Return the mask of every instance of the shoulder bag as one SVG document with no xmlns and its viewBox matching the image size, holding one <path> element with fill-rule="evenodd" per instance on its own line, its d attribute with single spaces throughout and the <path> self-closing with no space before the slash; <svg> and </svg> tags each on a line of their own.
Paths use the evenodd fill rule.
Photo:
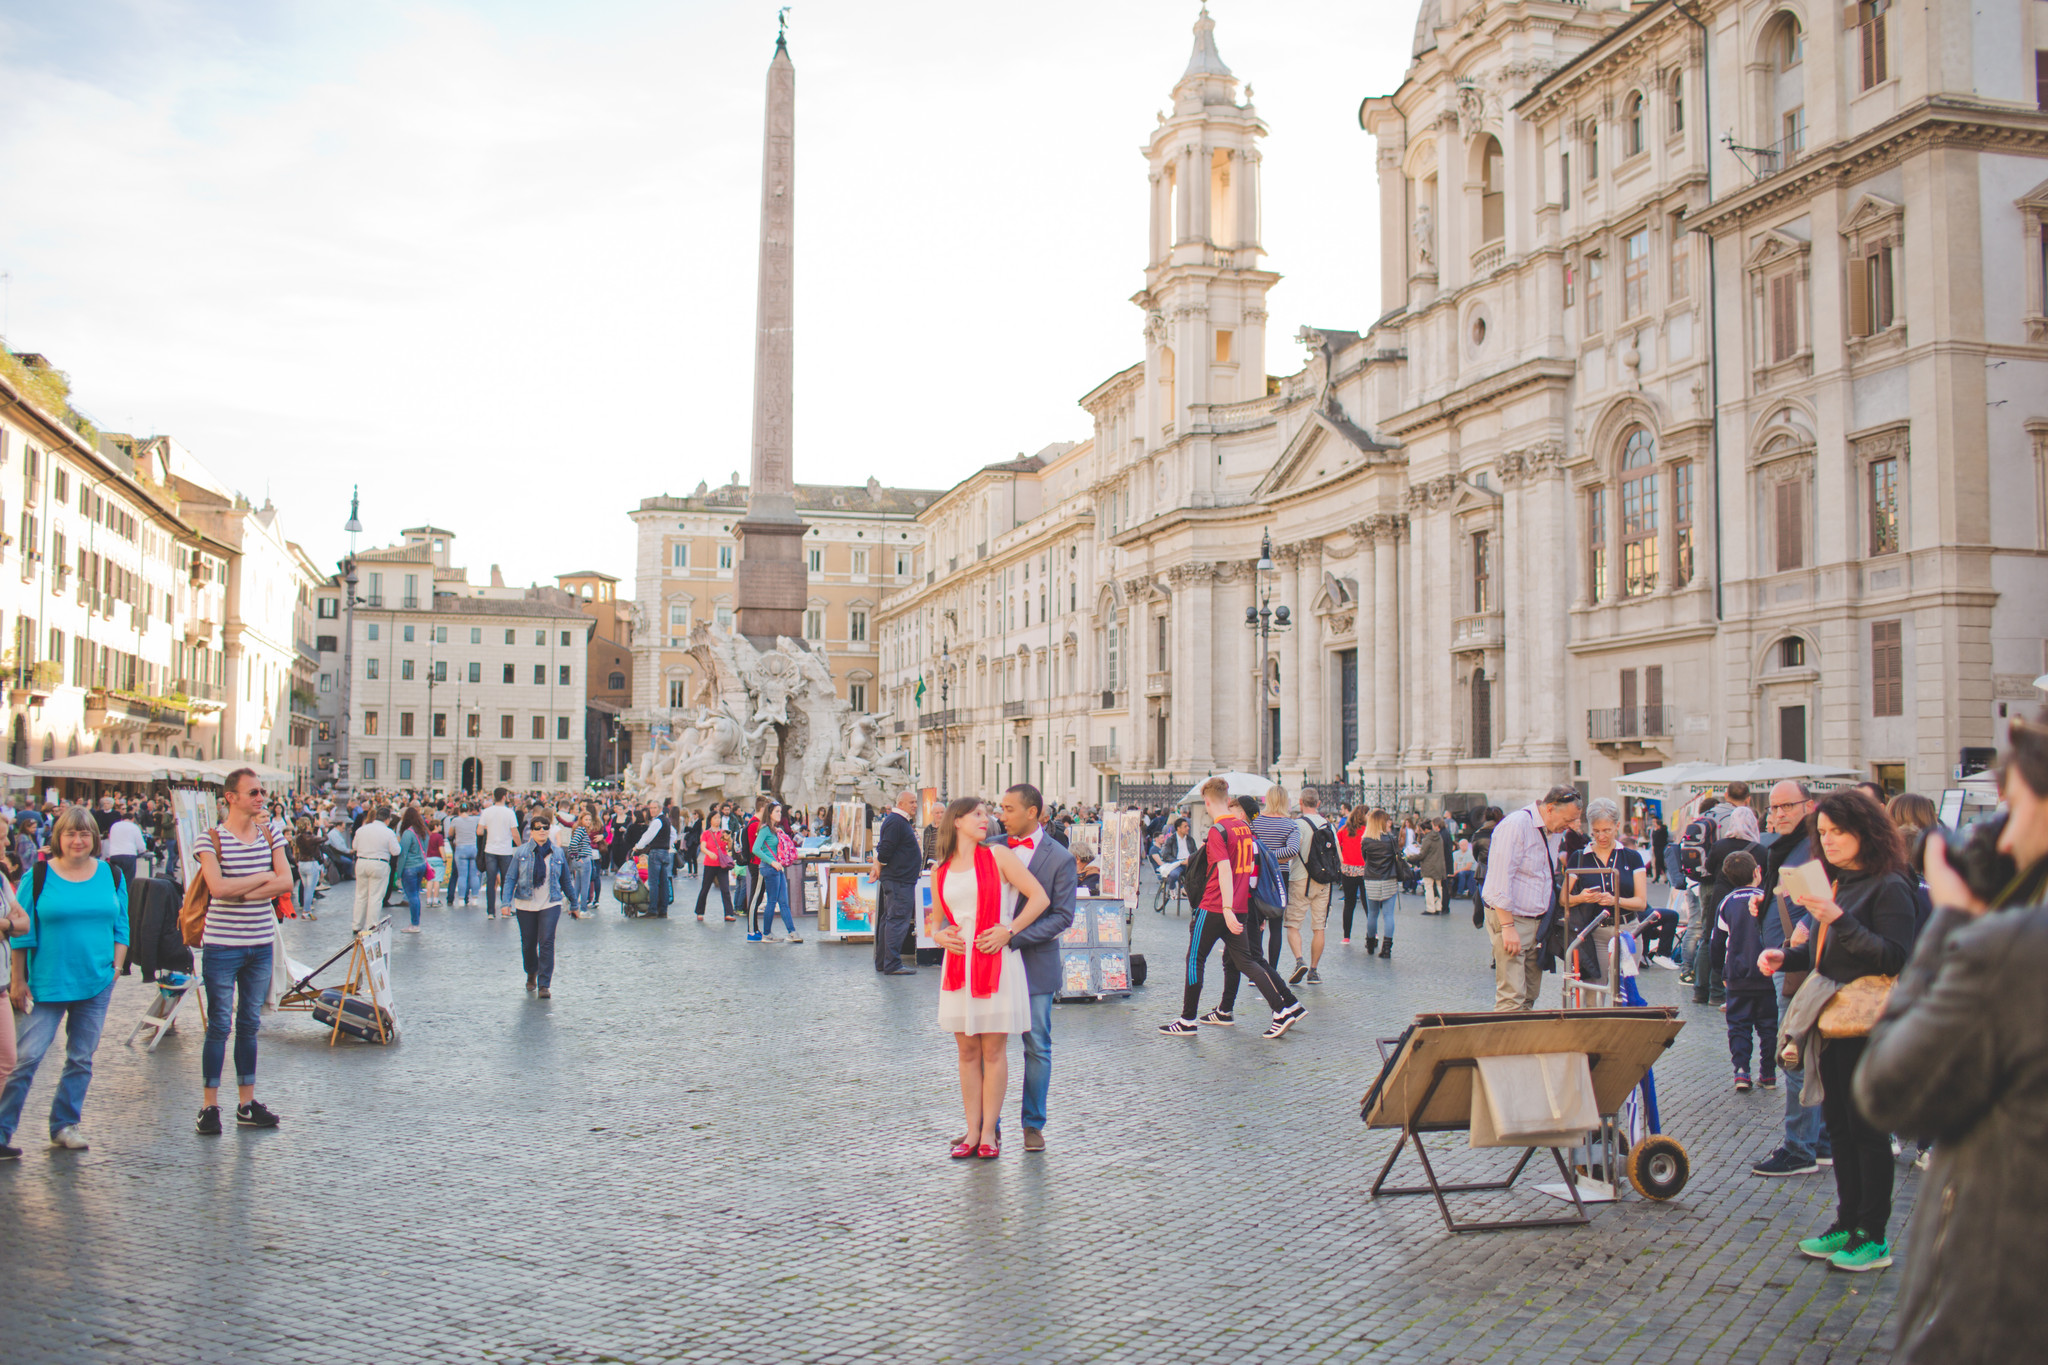
<svg viewBox="0 0 2048 1365">
<path fill-rule="evenodd" d="M 1867 1037 L 1882 1016 L 1897 980 L 1895 976 L 1870 974 L 1840 985 L 1821 1011 L 1816 1025 L 1822 1037 L 1828 1039 L 1845 1039 Z M 1822 924 L 1816 933 L 1813 959 L 1815 970 L 1819 970 L 1827 926 Z"/>
</svg>

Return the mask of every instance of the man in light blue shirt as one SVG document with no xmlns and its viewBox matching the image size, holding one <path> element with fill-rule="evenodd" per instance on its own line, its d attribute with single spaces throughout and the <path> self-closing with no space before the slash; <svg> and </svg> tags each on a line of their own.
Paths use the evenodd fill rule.
<svg viewBox="0 0 2048 1365">
<path fill-rule="evenodd" d="M 1579 813 L 1580 796 L 1573 786 L 1555 786 L 1535 803 L 1507 815 L 1493 831 L 1486 878 L 1481 893 L 1494 954 L 1496 977 L 1496 1012 L 1532 1010 L 1540 991 L 1542 972 L 1537 926 L 1556 901 L 1555 874 L 1561 864 L 1557 851 L 1561 833 Z"/>
</svg>

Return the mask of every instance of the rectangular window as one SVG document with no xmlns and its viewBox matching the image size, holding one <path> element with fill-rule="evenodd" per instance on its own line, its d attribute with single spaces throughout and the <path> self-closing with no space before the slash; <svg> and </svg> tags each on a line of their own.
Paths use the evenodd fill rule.
<svg viewBox="0 0 2048 1365">
<path fill-rule="evenodd" d="M 564 664 L 558 666 L 558 685 L 564 687 L 571 687 L 571 665 Z"/>
<path fill-rule="evenodd" d="M 1861 88 L 1866 91 L 1885 81 L 1888 75 L 1885 14 L 1888 7 L 1887 0 L 1861 0 L 1856 9 L 1861 62 Z"/>
<path fill-rule="evenodd" d="M 1870 520 L 1870 537 L 1869 554 L 1876 555 L 1895 553 L 1900 547 L 1898 499 L 1899 461 L 1895 456 L 1870 462 L 1869 468 Z"/>
<path fill-rule="evenodd" d="M 1683 226 L 1683 215 L 1674 213 L 1669 220 L 1668 251 L 1670 266 L 1669 294 L 1673 302 L 1690 296 L 1690 252 L 1691 232 Z"/>
<path fill-rule="evenodd" d="M 400 680 L 413 680 L 415 676 L 415 661 L 408 658 L 400 661 Z"/>
<path fill-rule="evenodd" d="M 1772 277 L 1767 283 L 1769 351 L 1772 364 L 1791 358 L 1799 349 L 1798 280 L 1794 273 L 1786 272 Z"/>
<path fill-rule="evenodd" d="M 1476 613 L 1484 613 L 1492 610 L 1491 582 L 1491 554 L 1490 531 L 1477 531 L 1471 535 L 1472 569 L 1472 610 Z"/>
<path fill-rule="evenodd" d="M 804 635 L 807 640 L 821 640 L 824 636 L 824 612 L 819 609 L 806 609 L 804 616 Z"/>
<path fill-rule="evenodd" d="M 1215 334 L 1215 361 L 1219 364 L 1228 364 L 1232 362 L 1233 332 L 1227 329 L 1219 329 Z"/>
<path fill-rule="evenodd" d="M 515 665 L 511 663 L 505 663 L 502 667 L 502 683 L 507 684 L 512 684 L 516 681 L 515 676 Z"/>
<path fill-rule="evenodd" d="M 1560 208 L 1569 210 L 1571 203 L 1570 187 L 1571 183 L 1571 155 L 1567 152 L 1561 155 L 1561 177 L 1562 187 Z"/>
<path fill-rule="evenodd" d="M 733 566 L 733 545 L 719 545 L 717 552 L 717 567 L 721 570 L 730 570 Z"/>
<path fill-rule="evenodd" d="M 848 699 L 850 708 L 857 713 L 865 713 L 867 709 L 867 692 L 865 683 L 851 683 L 848 689 Z"/>
<path fill-rule="evenodd" d="M 1670 76 L 1669 88 L 1670 110 L 1670 131 L 1674 134 L 1682 132 L 1685 126 L 1685 106 L 1683 92 L 1683 74 L 1675 71 Z"/>
<path fill-rule="evenodd" d="M 1120 686 L 1120 628 L 1113 624 L 1106 629 L 1107 686 L 1113 690 Z"/>
<path fill-rule="evenodd" d="M 331 693 L 332 689 L 332 675 L 327 673 L 321 673 L 319 680 L 319 689 L 320 693 L 325 694 Z"/>
<path fill-rule="evenodd" d="M 447 734 L 447 713 L 433 713 L 431 729 L 432 736 L 436 738 L 445 738 Z"/>
<path fill-rule="evenodd" d="M 1894 717 L 1903 715 L 1903 674 L 1901 632 L 1901 620 L 1872 621 L 1872 652 L 1873 714 L 1882 717 Z"/>
<path fill-rule="evenodd" d="M 413 737 L 415 733 L 415 713 L 408 711 L 399 713 L 399 733 L 401 737 Z"/>
<path fill-rule="evenodd" d="M 566 760 L 557 760 L 555 767 L 555 780 L 559 785 L 568 782 L 568 764 Z"/>
<path fill-rule="evenodd" d="M 546 664 L 533 664 L 533 684 L 537 686 L 545 686 L 546 670 Z"/>
<path fill-rule="evenodd" d="M 1625 478 L 1623 483 L 1621 536 L 1624 556 L 1624 595 L 1643 596 L 1656 590 L 1658 579 L 1657 477 L 1653 468 L 1634 478 Z"/>
<path fill-rule="evenodd" d="M 534 633 L 534 645 L 537 647 L 546 647 L 546 642 L 547 634 L 545 629 L 536 629 Z"/>
<path fill-rule="evenodd" d="M 671 550 L 671 567 L 678 569 L 687 569 L 689 565 L 689 548 L 687 543 L 679 542 L 672 545 Z"/>
<path fill-rule="evenodd" d="M 364 729 L 363 733 L 367 736 L 376 736 L 379 732 L 379 712 L 366 710 L 364 714 Z"/>
<path fill-rule="evenodd" d="M 680 679 L 670 679 L 668 683 L 668 706 L 672 709 L 679 709 L 686 705 L 685 696 L 685 682 Z"/>
<path fill-rule="evenodd" d="M 734 625 L 734 617 L 733 608 L 721 606 L 715 609 L 715 622 L 720 630 L 730 632 Z"/>
<path fill-rule="evenodd" d="M 559 640 L 558 642 L 561 647 L 570 647 L 572 643 L 570 631 L 565 629 L 559 632 Z"/>
<path fill-rule="evenodd" d="M 373 642 L 379 641 L 380 633 L 379 623 L 371 622 L 367 626 L 367 640 Z"/>
<path fill-rule="evenodd" d="M 823 573 L 823 554 L 821 548 L 810 548 L 807 552 L 807 568 L 810 573 Z"/>
<path fill-rule="evenodd" d="M 1801 569 L 1804 565 L 1804 484 L 1796 478 L 1777 483 L 1774 487 L 1774 528 L 1776 544 L 1775 566 L 1778 572 Z"/>
<path fill-rule="evenodd" d="M 471 713 L 465 717 L 465 738 L 481 738 L 481 718 L 480 713 Z"/>
<path fill-rule="evenodd" d="M 537 759 L 530 761 L 530 781 L 538 785 L 543 779 L 543 762 Z"/>
<path fill-rule="evenodd" d="M 467 681 L 471 683 L 480 683 L 481 673 L 481 662 L 473 661 L 467 665 Z"/>
<path fill-rule="evenodd" d="M 470 630 L 470 643 L 476 645 L 481 643 L 481 639 L 482 631 L 481 627 L 472 627 Z"/>
<path fill-rule="evenodd" d="M 339 615 L 339 600 L 329 598 L 323 598 L 318 601 L 316 610 L 319 619 L 337 619 Z"/>
<path fill-rule="evenodd" d="M 431 780 L 435 782 L 441 782 L 446 780 L 446 760 L 441 758 L 434 758 L 432 762 Z"/>
<path fill-rule="evenodd" d="M 535 740 L 542 740 L 546 738 L 544 717 L 536 715 L 531 718 L 531 737 Z"/>
<path fill-rule="evenodd" d="M 366 679 L 375 680 L 379 679 L 380 660 L 374 656 L 370 656 L 365 659 Z"/>
<path fill-rule="evenodd" d="M 570 718 L 566 715 L 556 717 L 556 739 L 565 741 L 570 738 L 569 730 Z"/>
<path fill-rule="evenodd" d="M 375 781 L 377 776 L 377 765 L 375 756 L 366 756 L 362 761 L 362 776 L 365 781 Z"/>
<path fill-rule="evenodd" d="M 1604 278 L 1604 257 L 1599 253 L 1590 253 L 1586 259 L 1586 272 L 1585 327 L 1588 334 L 1597 333 L 1603 329 L 1602 310 L 1602 299 Z"/>
<path fill-rule="evenodd" d="M 1586 542 L 1588 549 L 1587 574 L 1587 594 L 1589 602 L 1597 604 L 1605 600 L 1608 577 L 1608 554 L 1605 536 L 1606 519 L 1605 510 L 1605 488 L 1595 488 L 1588 491 L 1587 507 Z"/>
<path fill-rule="evenodd" d="M 1694 465 L 1687 462 L 1673 466 L 1673 517 L 1675 537 L 1674 587 L 1686 587 L 1692 579 L 1694 567 Z"/>
<path fill-rule="evenodd" d="M 444 644 L 448 643 L 448 628 L 445 626 L 437 626 L 433 628 L 433 639 L 436 644 Z"/>
<path fill-rule="evenodd" d="M 516 644 L 515 631 L 513 628 L 507 628 L 504 632 L 504 644 L 507 646 L 512 646 Z"/>
<path fill-rule="evenodd" d="M 1852 336 L 1869 336 L 1888 330 L 1894 323 L 1893 247 L 1888 243 L 1871 250 L 1866 254 L 1851 257 L 1848 262 L 1849 276 L 1848 297 L 1850 313 L 1849 331 Z"/>
<path fill-rule="evenodd" d="M 857 548 L 851 551 L 851 574 L 857 578 L 865 578 L 868 573 L 868 551 L 863 548 Z"/>
<path fill-rule="evenodd" d="M 1624 240 L 1623 309 L 1624 319 L 1641 317 L 1648 309 L 1649 241 L 1649 228 L 1644 227 L 1628 235 Z"/>
<path fill-rule="evenodd" d="M 1803 106 L 1788 111 L 1782 116 L 1779 165 L 1784 165 L 1797 158 L 1804 151 L 1806 122 Z"/>
<path fill-rule="evenodd" d="M 853 642 L 865 642 L 868 637 L 868 614 L 864 611 L 852 611 L 849 615 L 849 640 Z"/>
<path fill-rule="evenodd" d="M 1596 179 L 1599 171 L 1599 129 L 1597 121 L 1589 121 L 1584 128 L 1586 146 L 1585 169 L 1585 177 L 1589 184 Z"/>
</svg>

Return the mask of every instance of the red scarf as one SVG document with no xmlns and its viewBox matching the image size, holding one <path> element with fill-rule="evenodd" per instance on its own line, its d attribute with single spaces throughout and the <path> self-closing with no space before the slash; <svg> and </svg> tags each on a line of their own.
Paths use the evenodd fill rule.
<svg viewBox="0 0 2048 1365">
<path fill-rule="evenodd" d="M 977 883 L 977 901 L 974 926 L 967 938 L 972 959 L 971 992 L 976 999 L 994 997 L 999 985 L 1003 954 L 1001 950 L 991 953 L 982 952 L 972 946 L 982 933 L 999 925 L 999 876 L 992 854 L 986 846 L 977 846 L 974 851 L 974 864 Z M 942 990 L 957 990 L 967 983 L 969 974 L 967 957 L 950 952 L 946 955 L 942 978 Z M 943 892 L 946 868 L 941 868 L 934 879 L 935 899 L 948 924 L 959 928 L 960 921 L 947 904 Z"/>
</svg>

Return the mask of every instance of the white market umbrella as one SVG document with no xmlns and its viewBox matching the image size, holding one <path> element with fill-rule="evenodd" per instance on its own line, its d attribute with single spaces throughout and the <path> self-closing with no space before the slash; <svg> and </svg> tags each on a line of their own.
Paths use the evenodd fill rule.
<svg viewBox="0 0 2048 1365">
<path fill-rule="evenodd" d="M 0 761 L 0 786 L 12 787 L 33 786 L 37 775 L 29 769 Z"/>
<path fill-rule="evenodd" d="M 1234 771 L 1211 775 L 1225 779 L 1228 786 L 1229 795 L 1233 797 L 1246 796 L 1262 802 L 1267 792 L 1275 784 L 1271 778 L 1255 774 Z M 1211 778 L 1205 778 L 1193 785 L 1177 804 L 1182 805 L 1198 804 L 1201 800 L 1201 788 Z"/>
<path fill-rule="evenodd" d="M 260 781 L 267 783 L 290 782 L 296 781 L 291 773 L 260 762 L 229 759 L 216 759 L 198 762 L 194 766 L 208 775 L 209 780 L 222 783 L 229 774 L 242 769 L 252 770 Z"/>
<path fill-rule="evenodd" d="M 1702 794 L 1719 791 L 1735 780 L 1747 782 L 1754 791 L 1785 780 L 1803 781 L 1811 790 L 1825 791 L 1852 784 L 1860 777 L 1856 770 L 1780 759 L 1761 759 L 1732 764 L 1690 762 L 1629 774 L 1616 780 L 1613 788 L 1621 795 L 1680 804 Z"/>
<path fill-rule="evenodd" d="M 143 753 L 104 753 L 94 752 L 75 755 L 32 765 L 32 771 L 39 777 L 59 777 L 83 780 L 135 783 L 162 781 L 218 781 L 217 775 L 207 773 L 202 761 L 176 759 Z"/>
</svg>

